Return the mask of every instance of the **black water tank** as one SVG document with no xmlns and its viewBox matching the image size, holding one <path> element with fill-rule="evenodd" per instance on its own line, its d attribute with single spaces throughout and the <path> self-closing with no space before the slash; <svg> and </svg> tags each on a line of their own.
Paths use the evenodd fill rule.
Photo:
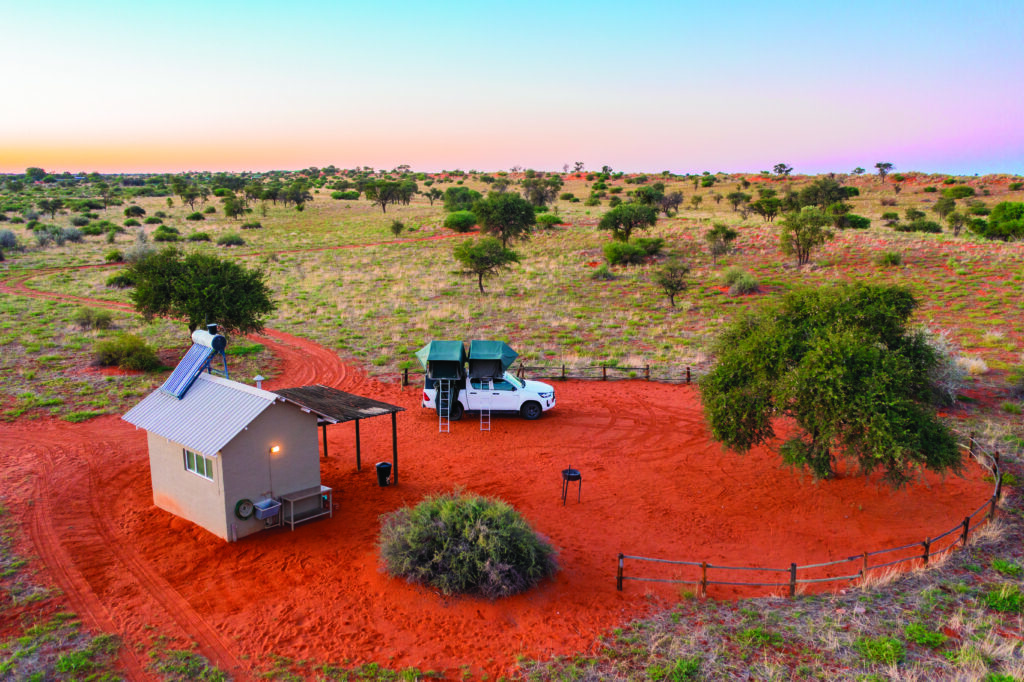
<svg viewBox="0 0 1024 682">
<path fill-rule="evenodd" d="M 385 487 L 389 485 L 392 468 L 392 464 L 387 462 L 380 462 L 376 464 L 376 471 L 378 483 L 380 487 Z"/>
</svg>

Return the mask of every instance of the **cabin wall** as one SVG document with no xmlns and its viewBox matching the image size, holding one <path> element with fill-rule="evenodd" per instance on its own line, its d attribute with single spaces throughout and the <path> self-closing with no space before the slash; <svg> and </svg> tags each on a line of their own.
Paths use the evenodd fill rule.
<svg viewBox="0 0 1024 682">
<path fill-rule="evenodd" d="M 224 478 L 220 457 L 213 457 L 213 481 L 185 469 L 185 446 L 147 431 L 151 475 L 154 503 L 157 507 L 197 524 L 220 538 L 227 540 L 229 528 L 224 513 Z"/>
</svg>

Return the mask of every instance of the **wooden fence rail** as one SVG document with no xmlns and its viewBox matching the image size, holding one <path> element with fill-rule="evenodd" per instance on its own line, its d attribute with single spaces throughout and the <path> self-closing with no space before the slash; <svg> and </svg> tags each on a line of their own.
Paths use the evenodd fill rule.
<svg viewBox="0 0 1024 682">
<path fill-rule="evenodd" d="M 660 559 L 619 553 L 616 576 L 616 587 L 621 592 L 625 580 L 698 585 L 700 596 L 707 596 L 707 586 L 715 585 L 788 588 L 789 597 L 795 596 L 798 585 L 842 581 L 864 581 L 870 572 L 898 565 L 910 561 L 920 561 L 927 567 L 931 558 L 953 550 L 957 546 L 966 547 L 971 533 L 979 530 L 985 521 L 994 519 L 1002 492 L 1003 475 L 999 465 L 999 454 L 997 450 L 994 455 L 984 454 L 991 464 L 985 466 L 994 474 L 995 484 L 993 495 L 958 524 L 941 534 L 898 547 L 869 551 L 842 559 L 800 566 L 793 562 L 788 568 L 714 565 L 704 562 Z M 650 578 L 625 575 L 625 563 L 627 559 L 632 561 L 662 563 L 700 568 L 700 578 L 688 579 Z M 709 578 L 709 571 L 752 571 L 764 573 L 787 573 L 787 582 L 766 582 L 713 580 Z M 799 578 L 800 572 L 855 562 L 860 564 L 856 573 L 816 578 Z M 920 552 L 881 563 L 871 564 L 871 558 L 894 552 L 903 552 L 920 547 Z M 972 456 L 976 456 L 976 442 L 972 432 L 967 448 Z M 940 547 L 936 544 L 952 536 L 953 540 Z M 982 512 L 987 512 L 980 522 L 976 519 Z"/>
<path fill-rule="evenodd" d="M 519 378 L 525 378 L 529 374 L 530 378 L 537 379 L 564 380 L 570 379 L 615 380 L 640 378 L 667 383 L 681 383 L 690 384 L 696 374 L 689 365 L 676 368 L 666 367 L 663 374 L 652 374 L 652 366 L 648 364 L 634 367 L 603 364 L 569 367 L 564 364 L 558 365 L 541 365 L 529 366 L 521 363 L 513 369 Z M 424 371 L 406 368 L 402 369 L 402 387 L 410 385 L 410 375 L 424 375 Z"/>
</svg>

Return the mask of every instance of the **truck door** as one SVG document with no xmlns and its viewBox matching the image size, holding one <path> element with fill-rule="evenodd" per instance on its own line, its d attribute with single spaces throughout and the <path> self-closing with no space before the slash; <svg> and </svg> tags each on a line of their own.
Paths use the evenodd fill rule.
<svg viewBox="0 0 1024 682">
<path fill-rule="evenodd" d="M 467 408 L 473 410 L 478 410 L 491 404 L 491 397 L 492 389 L 490 379 L 473 378 L 469 380 L 469 387 L 467 393 Z M 491 409 L 495 409 L 492 405 Z"/>
<path fill-rule="evenodd" d="M 491 402 L 491 409 L 498 411 L 517 411 L 519 410 L 522 397 L 512 383 L 504 379 L 497 379 L 492 382 L 490 394 Z"/>
</svg>

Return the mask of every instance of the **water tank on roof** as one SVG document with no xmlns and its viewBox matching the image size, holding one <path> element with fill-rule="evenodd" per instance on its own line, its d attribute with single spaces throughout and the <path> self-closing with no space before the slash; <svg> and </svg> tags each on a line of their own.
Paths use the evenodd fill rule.
<svg viewBox="0 0 1024 682">
<path fill-rule="evenodd" d="M 219 352 L 223 352 L 226 347 L 226 339 L 223 335 L 217 334 L 211 334 L 209 331 L 197 329 L 192 334 L 193 343 L 211 348 Z"/>
</svg>

